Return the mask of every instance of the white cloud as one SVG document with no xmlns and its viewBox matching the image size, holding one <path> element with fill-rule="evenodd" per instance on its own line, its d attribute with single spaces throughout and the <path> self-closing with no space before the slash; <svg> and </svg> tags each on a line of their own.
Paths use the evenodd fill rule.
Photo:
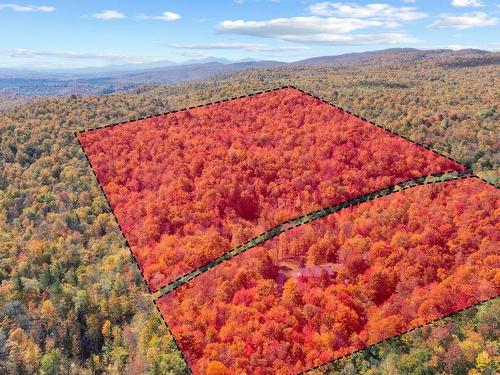
<svg viewBox="0 0 500 375">
<path fill-rule="evenodd" d="M 302 43 L 317 43 L 333 45 L 354 45 L 377 44 L 395 44 L 414 43 L 419 41 L 403 33 L 378 33 L 376 34 L 349 34 L 345 35 L 335 34 L 325 34 L 303 35 L 292 35 L 283 40 Z"/>
<path fill-rule="evenodd" d="M 498 18 L 494 17 L 489 17 L 486 13 L 482 12 L 476 12 L 460 15 L 442 14 L 439 19 L 430 25 L 429 27 L 434 28 L 454 28 L 459 30 L 463 30 L 476 27 L 481 27 L 497 25 L 498 23 Z"/>
<path fill-rule="evenodd" d="M 106 20 L 123 19 L 127 17 L 122 13 L 115 10 L 103 10 L 103 11 L 93 14 L 92 17 L 99 19 Z"/>
<path fill-rule="evenodd" d="M 414 6 L 394 6 L 387 4 L 376 3 L 361 5 L 345 2 L 322 1 L 311 4 L 308 8 L 312 15 L 308 16 L 270 19 L 261 21 L 243 20 L 225 20 L 216 25 L 216 30 L 220 32 L 269 38 L 298 43 L 317 43 L 334 45 L 383 44 L 401 44 L 418 42 L 403 31 L 393 32 L 387 32 L 387 29 L 400 28 L 402 23 L 428 17 Z M 361 33 L 358 31 L 368 29 L 378 29 L 380 30 Z M 386 29 L 382 33 L 380 29 Z"/>
<path fill-rule="evenodd" d="M 409 36 L 404 32 L 378 32 L 354 33 L 367 29 L 392 29 L 401 27 L 401 23 L 428 17 L 425 13 L 421 12 L 415 7 L 407 6 L 397 7 L 386 4 L 375 4 L 360 5 L 348 3 L 324 1 L 315 3 L 309 6 L 310 16 L 283 18 L 278 18 L 260 21 L 228 20 L 222 21 L 216 26 L 216 30 L 220 32 L 263 37 L 298 43 L 311 43 L 355 45 L 362 44 L 384 44 L 413 43 L 417 40 Z"/>
<path fill-rule="evenodd" d="M 283 39 L 290 35 L 305 35 L 323 33 L 347 33 L 352 31 L 374 27 L 382 27 L 391 28 L 395 26 L 394 22 L 390 22 L 375 20 L 363 20 L 355 18 L 333 18 L 335 17 L 324 18 L 312 16 L 304 17 L 279 18 L 261 21 L 226 20 L 219 23 L 216 27 L 217 31 L 256 36 L 273 37 Z"/>
<path fill-rule="evenodd" d="M 243 50 L 253 52 L 277 52 L 294 51 L 308 49 L 308 47 L 304 46 L 273 46 L 264 44 L 256 43 L 249 43 L 227 42 L 221 42 L 219 43 L 195 44 L 170 44 L 169 46 L 173 48 L 183 49 L 202 50 Z"/>
<path fill-rule="evenodd" d="M 193 58 L 203 58 L 211 56 L 208 53 L 200 51 L 188 51 L 180 53 L 181 56 Z"/>
<path fill-rule="evenodd" d="M 445 48 L 450 49 L 456 51 L 466 49 L 479 49 L 475 46 L 467 45 L 451 44 L 453 45 L 449 45 L 445 46 Z"/>
<path fill-rule="evenodd" d="M 233 0 L 234 3 L 239 4 L 243 4 L 247 2 L 249 0 Z M 280 0 L 267 0 L 273 3 L 279 3 L 282 1 Z M 261 0 L 251 0 L 254 1 L 263 1 Z"/>
<path fill-rule="evenodd" d="M 341 44 L 349 45 L 366 44 L 387 44 L 410 43 L 417 41 L 404 33 L 372 33 L 349 35 L 347 34 L 353 31 L 375 27 L 390 28 L 396 26 L 392 21 L 372 20 L 365 20 L 354 18 L 336 18 L 332 17 L 326 18 L 311 16 L 307 17 L 280 18 L 263 21 L 249 21 L 237 20 L 233 21 L 227 20 L 218 24 L 216 28 L 219 32 L 264 37 L 293 42 L 306 43 Z"/>
<path fill-rule="evenodd" d="M 415 7 L 404 6 L 402 7 L 396 7 L 386 4 L 377 3 L 362 5 L 348 3 L 326 2 L 313 3 L 309 8 L 312 14 L 323 16 L 330 16 L 356 18 L 360 18 L 381 19 L 397 21 L 411 21 L 427 17 L 425 13 L 421 12 Z"/>
<path fill-rule="evenodd" d="M 42 5 L 43 6 L 24 5 L 20 5 L 12 3 L 1 3 L 0 6 L 0 10 L 7 9 L 9 9 L 16 12 L 36 12 L 47 13 L 52 12 L 56 9 L 55 7 Z"/>
<path fill-rule="evenodd" d="M 140 62 L 144 61 L 143 59 L 135 56 L 96 52 L 88 53 L 82 53 L 70 51 L 46 51 L 18 48 L 16 49 L 0 49 L 0 55 L 16 58 L 58 58 L 76 60 L 99 60 L 111 62 Z"/>
<path fill-rule="evenodd" d="M 144 20 L 149 19 L 156 20 L 169 21 L 173 21 L 178 20 L 182 18 L 179 14 L 172 12 L 168 11 L 164 11 L 161 16 L 150 16 L 142 15 L 137 18 Z"/>
<path fill-rule="evenodd" d="M 452 0 L 452 5 L 455 7 L 481 7 L 485 5 L 479 0 Z"/>
</svg>

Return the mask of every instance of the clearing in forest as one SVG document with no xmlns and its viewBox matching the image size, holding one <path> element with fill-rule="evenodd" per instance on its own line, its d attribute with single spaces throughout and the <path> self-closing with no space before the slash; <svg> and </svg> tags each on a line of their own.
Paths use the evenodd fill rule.
<svg viewBox="0 0 500 375">
<path fill-rule="evenodd" d="M 78 133 L 78 138 L 92 166 L 151 291 L 155 291 L 258 235 L 287 220 L 373 192 L 413 178 L 451 171 L 464 170 L 464 166 L 299 90 L 289 87 L 257 94 Z"/>
</svg>

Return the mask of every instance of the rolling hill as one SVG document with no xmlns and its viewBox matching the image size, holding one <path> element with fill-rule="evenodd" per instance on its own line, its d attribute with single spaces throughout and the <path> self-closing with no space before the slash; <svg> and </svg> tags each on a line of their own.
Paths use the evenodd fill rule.
<svg viewBox="0 0 500 375">
<path fill-rule="evenodd" d="M 412 57 L 422 52 L 403 52 L 385 51 L 385 57 L 369 57 L 365 62 L 300 64 L 238 70 L 201 79 L 165 84 L 134 84 L 126 91 L 103 95 L 84 95 L 110 87 L 105 85 L 97 89 L 95 82 L 61 85 L 56 90 L 39 88 L 45 96 L 37 96 L 36 101 L 11 108 L 0 114 L 0 374 L 43 373 L 55 368 L 62 374 L 136 374 L 143 373 L 188 374 L 186 364 L 151 300 L 146 287 L 84 155 L 74 136 L 74 132 L 287 85 L 294 85 L 461 162 L 492 183 L 498 182 L 500 159 L 498 151 L 498 81 L 499 53 L 465 52 L 445 52 L 423 58 Z M 498 374 L 500 300 L 496 298 L 488 302 L 375 346 L 318 370 L 313 374 L 435 374 Z M 498 269 L 498 255 L 477 258 Z M 440 224 L 440 232 L 454 229 Z M 24 81 L 26 93 L 33 92 Z M 480 245 L 485 249 L 491 248 L 486 242 Z M 11 95 L 4 103 L 13 104 Z M 55 93 L 62 97 L 46 97 Z"/>
<path fill-rule="evenodd" d="M 111 65 L 107 67 L 79 69 L 56 71 L 30 71 L 11 68 L 0 68 L 0 95 L 13 94 L 36 97 L 41 96 L 99 95 L 128 90 L 142 84 L 167 84 L 213 77 L 250 69 L 256 69 L 319 66 L 340 66 L 358 64 L 365 66 L 375 66 L 426 61 L 450 61 L 456 64 L 480 64 L 488 62 L 498 64 L 499 54 L 486 51 L 468 49 L 456 51 L 448 50 L 421 50 L 409 49 L 392 49 L 377 51 L 316 57 L 289 63 L 277 61 L 233 61 L 222 59 L 207 59 L 178 64 L 167 61 L 145 64 Z"/>
</svg>

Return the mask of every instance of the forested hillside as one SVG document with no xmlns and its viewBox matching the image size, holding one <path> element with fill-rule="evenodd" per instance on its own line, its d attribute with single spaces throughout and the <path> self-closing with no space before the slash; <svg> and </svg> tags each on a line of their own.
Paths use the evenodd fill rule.
<svg viewBox="0 0 500 375">
<path fill-rule="evenodd" d="M 296 89 L 289 87 L 265 93 L 87 132 L 79 133 L 78 137 L 103 188 L 149 286 L 155 290 L 214 259 L 233 248 L 284 221 L 382 189 L 412 178 L 465 169 L 462 165 L 344 112 Z"/>
<path fill-rule="evenodd" d="M 500 225 L 500 191 L 476 178 L 470 178 L 414 187 L 355 206 L 291 230 L 217 266 L 158 300 L 159 307 L 195 374 L 206 374 L 216 363 L 227 369 L 225 374 L 296 374 L 334 359 L 493 297 L 500 293 L 500 273 L 497 250 L 500 245 L 500 237 L 495 227 Z"/>
<path fill-rule="evenodd" d="M 0 373 L 17 374 L 85 374 L 98 373 L 121 374 L 184 374 L 187 370 L 150 297 L 73 132 L 115 122 L 290 84 L 318 95 L 370 120 L 384 125 L 473 167 L 478 173 L 493 182 L 498 180 L 499 154 L 498 124 L 499 120 L 498 62 L 488 56 L 387 64 L 364 64 L 303 66 L 245 71 L 208 80 L 167 86 L 144 86 L 129 93 L 97 97 L 76 97 L 44 100 L 1 114 L 0 122 Z M 328 369 L 331 373 L 354 374 L 396 373 L 415 374 L 493 374 L 498 371 L 499 303 L 497 298 L 480 307 L 471 309 L 433 325 L 440 328 L 419 330 L 339 362 Z"/>
</svg>

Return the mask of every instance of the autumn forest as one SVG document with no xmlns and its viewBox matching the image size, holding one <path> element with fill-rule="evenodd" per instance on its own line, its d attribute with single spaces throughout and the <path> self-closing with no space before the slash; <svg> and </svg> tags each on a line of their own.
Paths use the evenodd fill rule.
<svg viewBox="0 0 500 375">
<path fill-rule="evenodd" d="M 298 373 L 415 327 L 500 294 L 500 258 L 498 254 L 500 215 L 500 192 L 475 178 L 453 181 L 419 186 L 365 203 L 293 230 L 216 267 L 159 300 L 159 306 L 196 374 L 212 373 L 210 369 L 218 365 L 228 374 L 289 374 Z"/>
<path fill-rule="evenodd" d="M 312 374 L 428 374 L 493 375 L 499 372 L 500 292 L 498 157 L 498 60 L 472 52 L 420 58 L 409 52 L 388 52 L 384 57 L 357 62 L 251 69 L 206 79 L 167 85 L 141 85 L 125 93 L 26 100 L 0 113 L 0 373 L 11 374 L 290 374 L 308 370 Z M 282 222 L 410 179 L 420 181 L 413 186 L 343 209 L 277 235 L 226 260 L 164 294 L 160 288 Z M 291 84 L 351 112 L 345 112 L 291 87 L 231 101 L 221 101 Z M 97 130 L 93 128 L 192 106 L 200 107 Z M 453 170 L 456 174 L 433 183 L 418 178 Z M 356 114 L 390 130 L 384 130 L 349 113 Z M 389 131 L 426 146 L 419 146 Z"/>
<path fill-rule="evenodd" d="M 82 133 L 78 135 L 150 286 L 154 290 L 213 259 L 234 247 L 286 220 L 372 192 L 408 179 L 453 170 L 462 170 L 464 166 L 414 144 L 292 88 L 285 88 L 280 90 L 166 115 Z"/>
<path fill-rule="evenodd" d="M 347 210 L 297 228 L 214 267 L 159 298 L 158 306 L 194 374 L 297 374 L 498 295 L 500 289 L 498 255 L 498 190 L 484 182 L 472 179 L 422 185 L 365 203 L 346 217 Z M 465 170 L 464 166 L 294 88 L 289 87 L 77 134 L 152 292 L 203 265 L 280 222 L 370 193 L 412 178 Z M 487 261 L 476 265 L 474 259 Z"/>
</svg>

